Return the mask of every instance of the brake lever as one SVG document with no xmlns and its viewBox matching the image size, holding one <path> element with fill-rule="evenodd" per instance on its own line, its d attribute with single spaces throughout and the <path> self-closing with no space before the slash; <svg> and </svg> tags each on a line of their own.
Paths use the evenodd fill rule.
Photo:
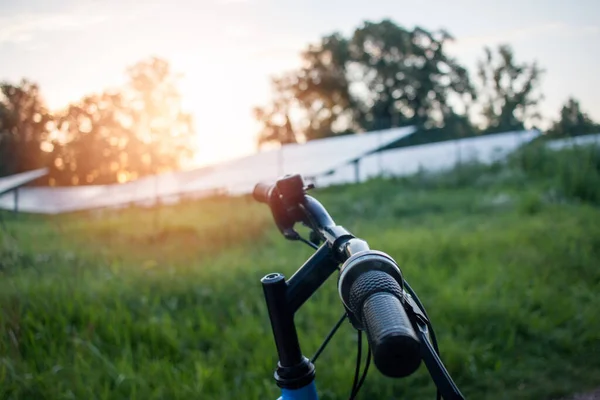
<svg viewBox="0 0 600 400">
<path fill-rule="evenodd" d="M 444 400 L 464 400 L 464 397 L 461 393 L 449 374 L 438 355 L 433 348 L 431 343 L 428 339 L 427 325 L 420 325 L 417 333 L 422 344 L 421 350 L 422 358 L 429 372 L 431 377 L 442 396 Z"/>
<path fill-rule="evenodd" d="M 289 218 L 284 208 L 283 210 L 280 200 L 273 199 L 272 202 L 271 210 L 273 218 L 277 227 L 284 237 L 289 240 L 299 240 L 300 236 L 294 229 L 295 224 L 293 220 Z"/>
<path fill-rule="evenodd" d="M 314 188 L 313 184 L 305 185 L 301 175 L 291 175 L 280 179 L 276 182 L 274 192 L 269 201 L 269 205 L 272 212 L 273 217 L 278 228 L 285 238 L 289 240 L 302 240 L 301 235 L 294 229 L 295 223 L 303 221 L 303 216 L 300 208 L 307 190 Z M 312 235 L 310 241 L 314 241 Z"/>
<path fill-rule="evenodd" d="M 427 318 L 410 294 L 405 292 L 405 309 L 412 323 L 421 342 L 421 357 L 427 368 L 431 377 L 444 400 L 464 400 L 464 397 L 452 379 L 429 339 L 428 326 L 429 322 Z"/>
</svg>

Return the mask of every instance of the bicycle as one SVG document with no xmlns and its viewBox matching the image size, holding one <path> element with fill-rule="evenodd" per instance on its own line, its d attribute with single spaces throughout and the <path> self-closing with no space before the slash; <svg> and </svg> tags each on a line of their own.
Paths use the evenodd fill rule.
<svg viewBox="0 0 600 400">
<path fill-rule="evenodd" d="M 287 280 L 281 273 L 271 273 L 261 279 L 268 312 L 279 360 L 274 375 L 275 381 L 282 391 L 279 400 L 318 400 L 315 382 L 315 362 L 346 317 L 358 333 L 357 365 L 350 399 L 355 399 L 365 380 L 371 359 L 379 371 L 388 377 L 399 378 L 409 376 L 417 370 L 423 361 L 437 388 L 437 399 L 460 400 L 464 398 L 441 361 L 434 331 L 425 309 L 414 291 L 406 281 L 394 259 L 383 252 L 370 249 L 367 242 L 354 236 L 341 226 L 337 225 L 320 202 L 306 193 L 315 185 L 306 185 L 301 175 L 289 175 L 277 180 L 274 184 L 258 183 L 253 192 L 254 199 L 269 206 L 276 225 L 286 239 L 303 242 L 317 251 Z M 339 270 L 338 290 L 345 312 L 315 354 L 310 360 L 302 354 L 293 316 L 300 308 L 333 273 Z M 368 342 L 366 365 L 359 380 L 361 355 L 362 331 L 366 331 Z M 309 240 L 303 238 L 294 228 L 297 223 L 301 223 L 311 229 Z"/>
</svg>

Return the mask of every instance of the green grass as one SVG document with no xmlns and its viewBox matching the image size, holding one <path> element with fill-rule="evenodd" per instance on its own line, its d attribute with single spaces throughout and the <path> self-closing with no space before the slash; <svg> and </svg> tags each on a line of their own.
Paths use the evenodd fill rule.
<svg viewBox="0 0 600 400">
<path fill-rule="evenodd" d="M 310 249 L 280 238 L 266 208 L 246 198 L 221 198 L 152 209 L 130 209 L 49 217 L 3 214 L 5 226 L 0 243 L 0 399 L 275 399 L 279 394 L 271 376 L 277 360 L 259 279 L 269 272 L 283 272 L 288 278 L 311 253 Z M 427 308 L 436 330 L 445 364 L 468 399 L 550 399 L 600 385 L 600 213 L 596 188 L 586 188 L 583 182 L 596 183 L 600 169 L 593 152 L 547 154 L 531 148 L 506 164 L 487 167 L 467 165 L 445 174 L 422 174 L 406 179 L 377 179 L 361 185 L 328 188 L 315 193 L 339 224 L 394 257 Z M 322 399 L 346 399 L 349 394 L 354 369 L 356 337 L 350 325 L 345 324 L 316 364 L 318 387 Z M 333 276 L 300 310 L 296 318 L 304 354 L 311 356 L 342 312 Z M 434 398 L 434 388 L 423 365 L 413 377 L 391 381 L 372 368 L 359 397 L 363 399 Z"/>
</svg>

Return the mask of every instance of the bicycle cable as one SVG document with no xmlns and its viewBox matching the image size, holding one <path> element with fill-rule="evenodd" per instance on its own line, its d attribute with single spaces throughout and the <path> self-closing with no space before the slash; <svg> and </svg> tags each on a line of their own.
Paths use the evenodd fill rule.
<svg viewBox="0 0 600 400">
<path fill-rule="evenodd" d="M 355 391 L 353 397 L 350 398 L 350 400 L 354 400 L 355 399 L 365 380 L 369 369 L 372 354 L 371 353 L 369 345 L 367 348 L 367 358 L 364 371 L 363 372 L 361 378 Z"/>
<path fill-rule="evenodd" d="M 427 320 L 427 326 L 430 333 L 432 345 L 436 353 L 439 357 L 439 350 L 436 336 L 432 325 L 429 317 L 425 308 L 415 292 L 406 280 L 404 280 L 404 286 L 415 301 L 415 302 L 423 313 Z"/>
<path fill-rule="evenodd" d="M 436 335 L 426 310 L 415 292 L 406 280 L 404 280 L 404 286 L 409 293 L 412 297 L 417 305 L 423 313 L 427 320 L 427 327 L 429 331 L 433 348 L 437 355 L 440 356 Z M 436 395 L 436 400 L 441 400 L 442 398 L 440 390 L 438 388 Z"/>
<path fill-rule="evenodd" d="M 306 239 L 300 236 L 298 236 L 298 240 L 306 244 L 315 250 L 318 250 L 318 246 L 314 243 L 309 240 Z"/>
<path fill-rule="evenodd" d="M 357 385 L 358 385 L 360 370 L 362 346 L 362 331 L 358 330 L 357 333 L 357 353 L 355 373 L 351 392 L 350 396 L 350 400 L 354 399 L 355 397 Z"/>
<path fill-rule="evenodd" d="M 347 313 L 345 311 L 342 316 L 326 337 L 324 341 L 318 349 L 310 361 L 314 364 L 327 345 L 339 328 L 343 322 L 347 317 Z"/>
</svg>

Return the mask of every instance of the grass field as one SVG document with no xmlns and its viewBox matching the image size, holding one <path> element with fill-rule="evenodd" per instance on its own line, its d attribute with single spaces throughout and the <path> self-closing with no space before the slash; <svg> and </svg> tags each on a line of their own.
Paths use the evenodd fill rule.
<svg viewBox="0 0 600 400">
<path fill-rule="evenodd" d="M 276 356 L 259 280 L 265 273 L 281 272 L 289 277 L 311 253 L 310 248 L 284 240 L 277 233 L 267 209 L 248 198 L 218 198 L 153 209 L 130 209 L 47 217 L 5 214 L 0 246 L 0 399 L 276 399 L 279 392 L 272 379 Z M 331 188 L 314 192 L 339 224 L 394 257 L 427 308 L 436 329 L 444 363 L 468 399 L 550 399 L 600 386 L 600 158 L 594 149 L 552 153 L 533 151 L 520 154 L 505 164 L 490 166 L 466 165 L 444 174 L 422 174 L 404 179 L 378 179 L 359 185 Z M 318 388 L 322 399 L 346 399 L 349 394 L 354 371 L 356 336 L 350 325 L 345 324 L 316 364 Z M 342 312 L 333 276 L 296 316 L 303 352 L 310 357 Z M 390 380 L 373 368 L 358 398 L 365 399 L 434 399 L 435 391 L 424 366 L 408 379 Z"/>
</svg>

